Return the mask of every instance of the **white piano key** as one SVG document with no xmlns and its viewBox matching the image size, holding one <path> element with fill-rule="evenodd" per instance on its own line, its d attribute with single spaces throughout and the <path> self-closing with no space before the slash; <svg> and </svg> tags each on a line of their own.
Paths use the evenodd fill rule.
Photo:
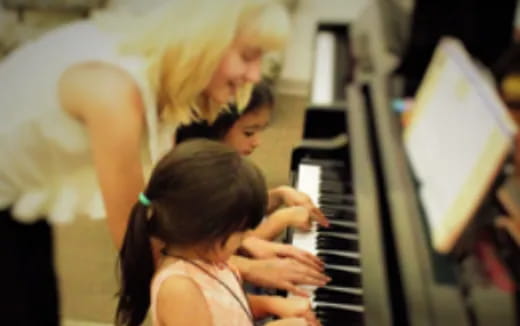
<svg viewBox="0 0 520 326">
<path fill-rule="evenodd" d="M 317 199 L 319 196 L 319 182 L 321 174 L 321 169 L 319 166 L 307 164 L 300 164 L 298 171 L 298 176 L 296 184 L 296 189 L 308 195 L 315 204 L 317 203 Z M 293 234 L 293 239 L 292 244 L 298 248 L 303 249 L 316 255 L 316 242 L 317 226 L 314 222 L 309 232 L 304 232 L 295 230 Z"/>
<path fill-rule="evenodd" d="M 329 219 L 329 224 L 332 225 L 347 227 L 353 228 L 357 228 L 357 224 L 356 222 L 344 221 L 337 220 L 333 219 Z"/>
<path fill-rule="evenodd" d="M 296 181 L 296 189 L 308 195 L 315 204 L 318 204 L 320 179 L 321 173 L 321 167 L 315 165 L 305 164 L 300 164 L 298 170 L 298 177 Z M 304 232 L 295 230 L 293 234 L 292 243 L 297 248 L 305 250 L 313 254 L 317 254 L 316 247 L 317 226 L 314 222 L 309 232 Z M 312 296 L 317 287 L 308 285 L 299 286 L 308 296 L 312 298 Z"/>
<path fill-rule="evenodd" d="M 334 303 L 321 301 L 316 299 L 313 291 L 310 297 L 312 307 L 315 309 L 317 305 L 321 306 L 325 306 L 339 308 L 345 310 L 364 311 L 363 307 L 359 305 L 355 305 L 340 303 Z M 348 293 L 361 296 L 363 294 L 363 290 L 359 288 L 342 287 L 334 286 L 325 286 L 322 288 L 334 291 Z"/>
<path fill-rule="evenodd" d="M 325 264 L 325 268 L 342 271 L 346 271 L 347 272 L 360 274 L 361 272 L 361 268 L 356 266 L 334 265 L 336 264 Z"/>
<path fill-rule="evenodd" d="M 313 309 L 316 309 L 317 306 L 326 307 L 336 308 L 340 309 L 345 310 L 360 312 L 364 312 L 364 307 L 360 305 L 342 304 L 326 302 L 316 301 L 318 302 L 313 302 L 312 307 L 313 305 Z"/>
<path fill-rule="evenodd" d="M 353 258 L 358 259 L 360 258 L 360 254 L 357 252 L 346 251 L 331 249 L 323 249 L 319 251 L 324 254 L 328 254 L 346 257 L 349 258 Z"/>
<path fill-rule="evenodd" d="M 359 236 L 356 234 L 343 233 L 333 232 L 321 232 L 320 234 L 324 236 L 337 238 L 342 239 L 355 240 L 359 240 Z"/>
<path fill-rule="evenodd" d="M 329 286 L 327 285 L 322 288 L 326 289 L 339 292 L 343 292 L 357 295 L 361 295 L 363 294 L 363 290 L 359 288 L 344 287 L 334 286 Z"/>
<path fill-rule="evenodd" d="M 293 238 L 292 245 L 300 249 L 303 249 L 313 254 L 317 254 L 316 241 L 317 228 L 314 224 L 309 232 L 304 232 L 295 230 L 293 234 Z"/>
<path fill-rule="evenodd" d="M 321 169 L 319 166 L 307 164 L 300 164 L 298 171 L 298 177 L 296 186 L 298 190 L 303 192 L 310 196 L 317 198 L 319 197 L 319 182 L 321 173 Z"/>
<path fill-rule="evenodd" d="M 314 293 L 318 287 L 317 286 L 307 285 L 299 285 L 301 286 L 297 286 L 306 293 L 312 303 L 314 300 Z M 290 297 L 294 295 L 290 294 L 287 296 Z"/>
</svg>

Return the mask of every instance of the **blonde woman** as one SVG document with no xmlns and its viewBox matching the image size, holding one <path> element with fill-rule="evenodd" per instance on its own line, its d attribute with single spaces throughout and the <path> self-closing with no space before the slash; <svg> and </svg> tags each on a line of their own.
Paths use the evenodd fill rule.
<svg viewBox="0 0 520 326">
<path fill-rule="evenodd" d="M 53 258 L 51 224 L 69 222 L 79 215 L 107 218 L 110 233 L 117 247 L 121 245 L 131 207 L 144 186 L 147 173 L 162 154 L 172 147 L 171 134 L 180 122 L 187 123 L 197 118 L 211 120 L 232 100 L 240 106 L 247 102 L 251 85 L 260 79 L 260 62 L 265 52 L 282 48 L 287 37 L 289 17 L 281 7 L 266 0 L 179 0 L 165 2 L 152 11 L 135 16 L 118 13 L 107 13 L 92 20 L 66 25 L 14 51 L 0 63 L 0 257 L 2 264 L 0 271 L 0 296 L 3 303 L 0 309 L 0 325 L 56 325 L 60 323 Z"/>
</svg>

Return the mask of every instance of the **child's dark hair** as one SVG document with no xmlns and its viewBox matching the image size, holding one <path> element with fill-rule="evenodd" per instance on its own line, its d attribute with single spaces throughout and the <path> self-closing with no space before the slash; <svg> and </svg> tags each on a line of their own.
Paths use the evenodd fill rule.
<svg viewBox="0 0 520 326">
<path fill-rule="evenodd" d="M 200 139 L 188 141 L 178 146 L 164 157 L 155 168 L 146 189 L 143 193 L 150 202 L 149 206 L 137 201 L 132 210 L 120 255 L 121 282 L 120 297 L 117 309 L 116 324 L 133 326 L 142 324 L 150 304 L 150 285 L 154 271 L 154 264 L 150 242 L 150 237 L 155 237 L 170 245 L 177 246 L 195 245 L 206 246 L 223 245 L 232 233 L 254 228 L 260 223 L 267 205 L 267 192 L 264 178 L 258 168 L 250 162 L 240 157 L 237 152 L 222 144 L 214 141 Z"/>
<path fill-rule="evenodd" d="M 230 105 L 229 110 L 222 113 L 218 116 L 214 123 L 210 125 L 204 121 L 193 123 L 187 126 L 183 126 L 178 129 L 176 136 L 176 143 L 180 143 L 189 139 L 198 138 L 204 138 L 217 140 L 221 140 L 240 117 L 245 114 L 253 112 L 265 107 L 272 110 L 274 106 L 274 97 L 272 89 L 267 82 L 263 81 L 254 86 L 249 103 L 244 110 L 240 114 L 235 105 Z"/>
</svg>

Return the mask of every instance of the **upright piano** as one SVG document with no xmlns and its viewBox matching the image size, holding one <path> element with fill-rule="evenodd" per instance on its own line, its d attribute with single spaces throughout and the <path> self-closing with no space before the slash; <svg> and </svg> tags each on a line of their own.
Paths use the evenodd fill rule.
<svg viewBox="0 0 520 326">
<path fill-rule="evenodd" d="M 308 287 L 315 310 L 323 325 L 413 326 L 519 325 L 517 318 L 518 303 L 513 295 L 500 292 L 490 287 L 474 287 L 469 290 L 460 286 L 460 280 L 452 280 L 458 266 L 448 258 L 439 256 L 431 248 L 428 231 L 402 144 L 398 120 L 391 108 L 392 85 L 388 72 L 380 65 L 393 59 L 389 57 L 370 62 L 378 50 L 377 38 L 368 34 L 372 31 L 362 24 L 354 25 L 342 22 L 323 22 L 318 25 L 315 39 L 314 70 L 309 105 L 306 110 L 301 144 L 293 150 L 290 170 L 294 186 L 309 195 L 319 206 L 332 223 L 330 229 L 316 226 L 308 233 L 289 231 L 288 242 L 317 254 L 326 264 L 326 272 L 333 280 L 322 288 Z M 354 41 L 364 49 L 351 49 Z M 354 79 L 353 71 L 358 68 Z"/>
</svg>

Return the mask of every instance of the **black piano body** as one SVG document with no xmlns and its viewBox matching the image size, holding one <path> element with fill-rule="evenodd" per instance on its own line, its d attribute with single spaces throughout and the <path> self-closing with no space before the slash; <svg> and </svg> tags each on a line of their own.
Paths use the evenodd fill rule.
<svg viewBox="0 0 520 326">
<path fill-rule="evenodd" d="M 391 109 L 391 95 L 393 91 L 390 75 L 377 69 L 378 63 L 367 64 L 374 69 L 371 74 L 357 80 L 348 79 L 355 67 L 355 62 L 363 62 L 363 58 L 353 60 L 351 49 L 334 56 L 335 60 L 344 61 L 343 71 L 334 70 L 333 80 L 343 82 L 343 96 L 334 91 L 330 103 L 311 104 L 306 111 L 301 145 L 293 150 L 291 165 L 293 183 L 303 176 L 297 175 L 301 164 L 315 164 L 326 170 L 328 166 L 341 167 L 341 183 L 353 198 L 354 219 L 357 224 L 357 246 L 360 270 L 358 281 L 362 289 L 361 299 L 355 297 L 354 302 L 362 307 L 362 311 L 355 315 L 346 312 L 340 322 L 341 313 L 335 313 L 335 319 L 327 319 L 327 311 L 320 313 L 320 298 L 315 299 L 319 316 L 325 316 L 324 325 L 404 325 L 515 325 L 519 323 L 515 311 L 518 307 L 514 295 L 501 292 L 490 287 L 476 286 L 471 289 L 471 308 L 457 280 L 453 281 L 457 265 L 448 257 L 442 257 L 434 253 L 431 247 L 427 228 L 417 195 L 413 179 L 402 144 L 397 116 Z M 335 38 L 349 42 L 360 30 L 348 25 L 328 22 L 322 28 L 330 30 L 331 24 L 337 24 L 332 30 L 339 34 L 346 33 Z M 348 297 L 338 296 L 335 303 L 351 305 Z M 326 215 L 333 216 L 335 211 L 326 206 Z M 342 247 L 345 243 L 339 242 L 337 250 L 347 250 Z M 444 276 L 439 276 L 439 270 L 446 272 Z M 371 38 L 362 34 L 364 40 Z M 289 232 L 289 242 L 293 235 Z M 324 301 L 331 300 L 329 295 Z"/>
</svg>

